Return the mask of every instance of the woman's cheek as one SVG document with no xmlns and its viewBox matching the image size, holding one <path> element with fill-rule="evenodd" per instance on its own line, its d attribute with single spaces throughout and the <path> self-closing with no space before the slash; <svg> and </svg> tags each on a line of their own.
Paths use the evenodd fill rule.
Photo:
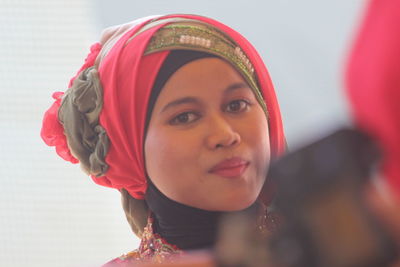
<svg viewBox="0 0 400 267">
<path fill-rule="evenodd" d="M 192 140 L 188 140 L 187 136 L 180 133 L 174 133 L 169 132 L 165 133 L 160 133 L 159 137 L 157 141 L 159 150 L 154 153 L 158 154 L 158 160 L 162 168 L 160 168 L 162 172 L 166 172 L 167 174 L 176 175 L 180 174 L 185 168 L 185 166 L 190 165 L 191 160 L 196 152 L 192 148 Z"/>
<path fill-rule="evenodd" d="M 259 114 L 257 122 L 259 123 L 255 123 L 256 127 L 252 132 L 254 137 L 250 138 L 251 144 L 255 152 L 256 161 L 258 166 L 257 167 L 257 176 L 260 176 L 264 180 L 266 176 L 268 169 L 270 161 L 270 153 L 271 155 L 270 146 L 268 123 L 266 119 L 264 114 L 262 114 L 262 118 Z"/>
</svg>

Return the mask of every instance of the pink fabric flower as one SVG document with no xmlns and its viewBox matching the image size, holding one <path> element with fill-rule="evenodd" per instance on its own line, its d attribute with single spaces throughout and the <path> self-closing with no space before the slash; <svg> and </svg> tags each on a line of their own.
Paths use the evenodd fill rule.
<svg viewBox="0 0 400 267">
<path fill-rule="evenodd" d="M 74 157 L 69 149 L 63 127 L 58 119 L 58 111 L 61 104 L 62 96 L 65 94 L 62 92 L 55 92 L 52 96 L 55 100 L 51 107 L 45 112 L 43 119 L 41 132 L 41 136 L 45 143 L 49 146 L 55 146 L 58 155 L 65 160 L 75 164 L 80 161 Z M 71 79 L 68 87 L 70 88 L 73 82 L 80 72 L 94 65 L 96 59 L 103 46 L 99 43 L 95 43 L 90 47 L 90 52 L 86 58 L 84 63 L 75 76 Z"/>
<path fill-rule="evenodd" d="M 41 136 L 45 143 L 49 146 L 55 146 L 58 155 L 65 160 L 75 164 L 80 161 L 73 157 L 68 147 L 66 138 L 63 127 L 58 119 L 58 111 L 61 104 L 62 97 L 64 93 L 62 92 L 55 92 L 52 96 L 55 100 L 51 107 L 45 112 L 43 120 L 41 132 Z"/>
</svg>

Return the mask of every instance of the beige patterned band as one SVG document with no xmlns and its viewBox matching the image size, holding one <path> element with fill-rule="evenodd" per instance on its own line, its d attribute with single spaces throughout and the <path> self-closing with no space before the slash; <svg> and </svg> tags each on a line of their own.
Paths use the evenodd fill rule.
<svg viewBox="0 0 400 267">
<path fill-rule="evenodd" d="M 147 24 L 138 32 L 127 41 L 126 45 L 136 36 L 145 31 L 160 24 L 167 23 L 164 27 L 160 28 L 153 36 L 149 43 L 144 55 L 160 51 L 182 49 L 200 51 L 216 55 L 230 62 L 242 75 L 253 91 L 258 101 L 267 115 L 267 109 L 258 85 L 253 65 L 242 50 L 231 38 L 221 31 L 213 26 L 206 23 L 195 20 L 180 18 L 154 20 Z"/>
</svg>

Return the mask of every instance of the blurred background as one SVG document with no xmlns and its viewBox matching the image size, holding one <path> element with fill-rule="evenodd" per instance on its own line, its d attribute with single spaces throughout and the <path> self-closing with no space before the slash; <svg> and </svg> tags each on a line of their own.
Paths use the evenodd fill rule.
<svg viewBox="0 0 400 267">
<path fill-rule="evenodd" d="M 341 79 L 347 53 L 365 4 L 364 0 L 341 0 L 331 1 L 309 0 L 300 1 L 286 0 L 251 0 L 243 1 L 221 0 L 184 1 L 180 0 L 149 0 L 145 1 L 127 0 L 0 0 L 0 212 L 0 266 L 98 266 L 137 247 L 138 241 L 130 230 L 123 213 L 118 191 L 95 185 L 76 165 L 72 165 L 59 158 L 54 151 L 42 142 L 39 136 L 43 112 L 52 104 L 51 92 L 65 90 L 69 80 L 80 67 L 89 50 L 90 45 L 95 42 L 104 27 L 122 23 L 147 15 L 173 13 L 194 13 L 212 17 L 239 31 L 252 42 L 264 59 L 273 80 L 281 107 L 289 147 L 321 134 L 336 126 L 350 121 Z"/>
</svg>

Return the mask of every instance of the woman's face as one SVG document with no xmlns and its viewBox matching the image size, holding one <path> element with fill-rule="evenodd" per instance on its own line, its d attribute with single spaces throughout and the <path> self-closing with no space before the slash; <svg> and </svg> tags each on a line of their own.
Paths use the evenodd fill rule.
<svg viewBox="0 0 400 267">
<path fill-rule="evenodd" d="M 229 63 L 217 58 L 204 58 L 190 62 L 179 69 L 172 75 L 163 88 L 155 104 L 149 125 L 145 143 L 145 162 L 148 175 L 158 189 L 169 198 L 183 204 L 206 210 L 229 211 L 244 209 L 253 203 L 259 194 L 266 176 L 270 158 L 269 131 L 265 114 L 248 85 L 238 72 Z"/>
</svg>

